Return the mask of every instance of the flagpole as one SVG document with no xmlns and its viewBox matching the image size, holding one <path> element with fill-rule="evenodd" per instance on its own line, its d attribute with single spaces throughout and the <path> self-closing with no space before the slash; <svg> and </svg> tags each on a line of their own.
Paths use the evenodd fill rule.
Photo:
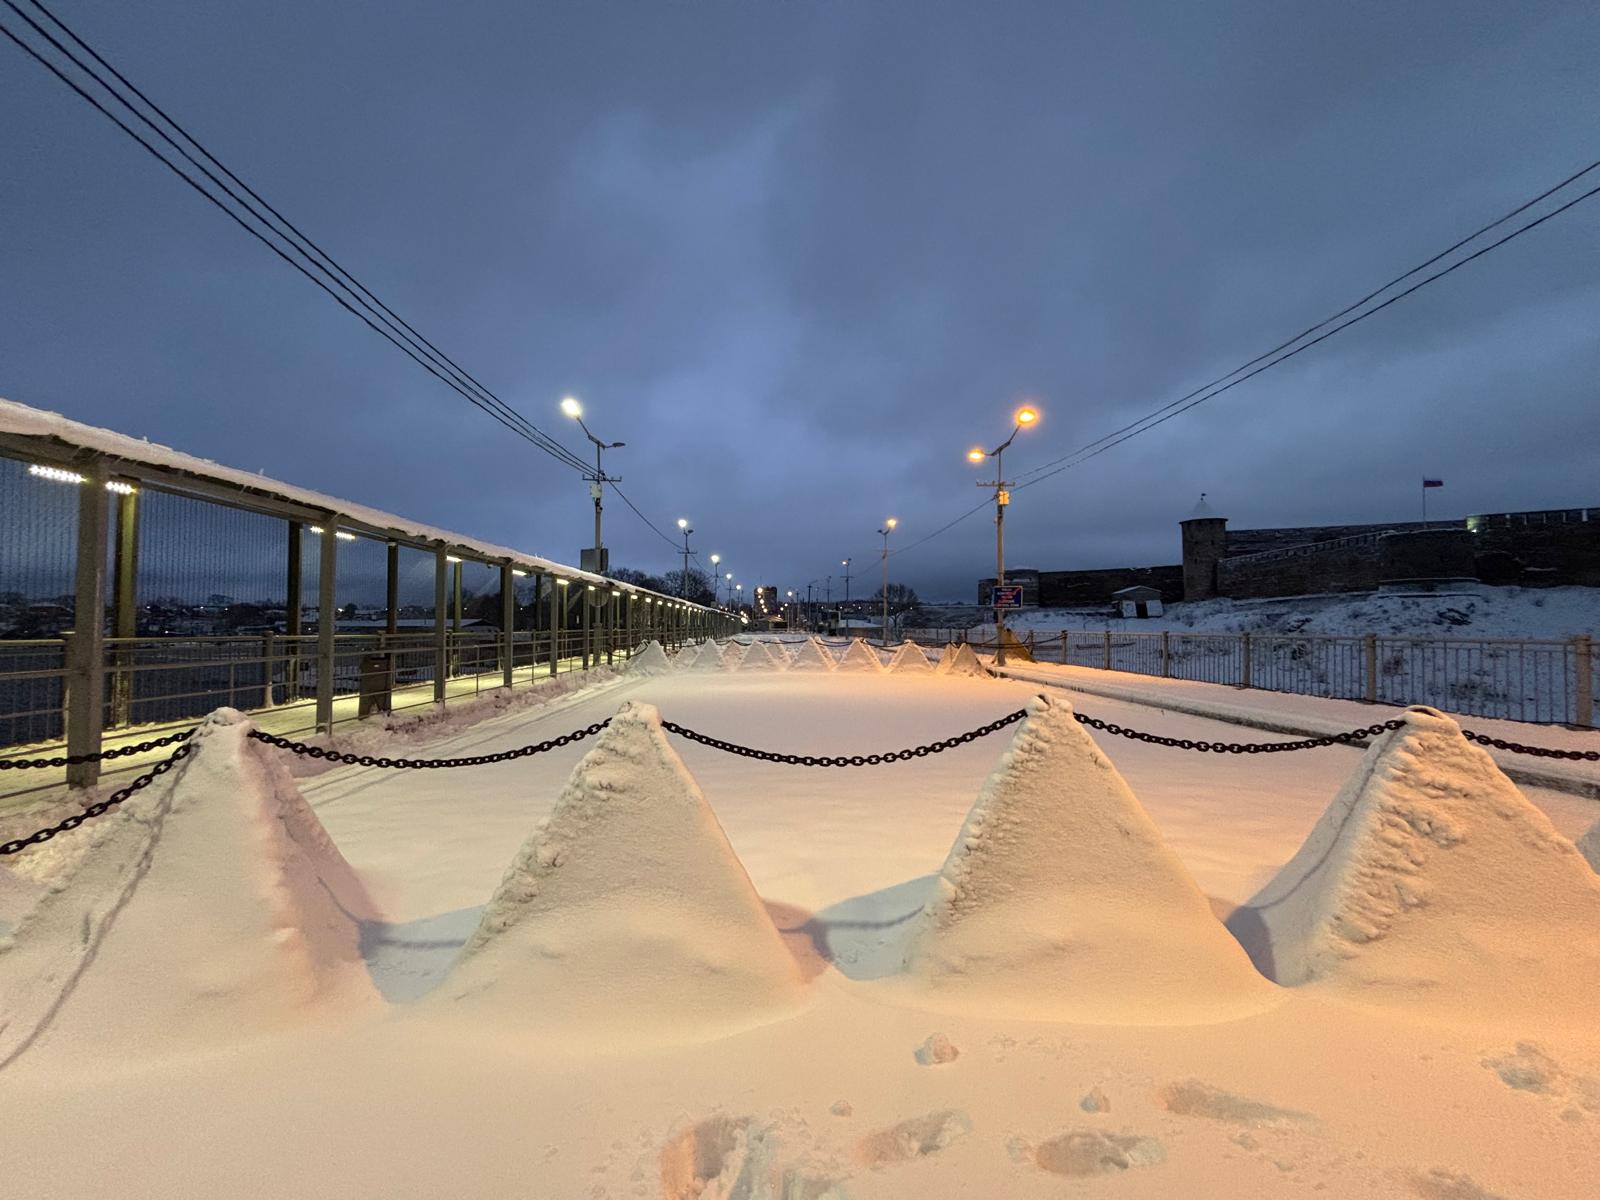
<svg viewBox="0 0 1600 1200">
<path fill-rule="evenodd" d="M 1422 484 L 1422 522 L 1425 526 L 1427 522 L 1426 509 L 1427 481 L 1424 477 Z"/>
</svg>

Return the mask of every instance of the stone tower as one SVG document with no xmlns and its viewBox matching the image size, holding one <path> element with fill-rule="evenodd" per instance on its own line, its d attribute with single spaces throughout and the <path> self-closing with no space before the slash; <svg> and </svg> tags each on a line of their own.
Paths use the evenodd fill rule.
<svg viewBox="0 0 1600 1200">
<path fill-rule="evenodd" d="M 1207 503 L 1204 492 L 1187 518 L 1180 523 L 1182 543 L 1183 596 L 1185 601 L 1208 599 L 1219 595 L 1217 564 L 1226 554 L 1226 518 L 1217 514 Z"/>
</svg>

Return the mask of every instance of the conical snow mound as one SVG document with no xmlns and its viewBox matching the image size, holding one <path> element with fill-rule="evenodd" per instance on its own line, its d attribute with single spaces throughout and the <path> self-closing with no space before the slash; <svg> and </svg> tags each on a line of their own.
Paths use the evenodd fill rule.
<svg viewBox="0 0 1600 1200">
<path fill-rule="evenodd" d="M 953 650 L 946 673 L 956 676 L 971 676 L 984 677 L 988 674 L 969 644 L 963 643 Z"/>
<path fill-rule="evenodd" d="M 692 663 L 686 664 L 683 669 L 693 672 L 713 672 L 725 669 L 725 665 L 723 652 L 716 642 L 708 641 L 701 646 L 697 656 Z"/>
<path fill-rule="evenodd" d="M 1466 741 L 1454 721 L 1431 709 L 1411 708 L 1402 727 L 1380 736 L 1295 856 L 1231 922 L 1278 982 L 1290 985 L 1318 982 L 1363 1000 L 1416 1002 L 1484 1014 L 1496 1011 L 1573 1019 L 1600 993 L 1600 883 L 1578 851 L 1506 777 L 1486 752 Z"/>
<path fill-rule="evenodd" d="M 905 966 L 913 980 L 952 1000 L 1004 1015 L 1111 1023 L 1188 1024 L 1222 1019 L 1271 1004 L 1274 993 L 1221 923 L 1116 770 L 1079 725 L 1067 701 L 1040 695 L 1029 702 L 1027 719 L 981 790 L 912 934 Z"/>
<path fill-rule="evenodd" d="M 722 661 L 725 668 L 729 670 L 738 670 L 748 649 L 747 645 L 731 639 L 723 645 L 722 652 Z"/>
<path fill-rule="evenodd" d="M 676 670 L 687 670 L 693 668 L 702 654 L 701 644 L 695 643 L 683 647 L 671 660 L 671 665 Z"/>
<path fill-rule="evenodd" d="M 668 742 L 654 706 L 628 702 L 574 770 L 550 817 L 518 852 L 461 958 L 432 1003 L 568 1032 L 581 1027 L 613 1040 L 689 1041 L 774 1019 L 799 1007 L 804 997 L 800 973 L 693 777 Z"/>
<path fill-rule="evenodd" d="M 876 652 L 860 638 L 853 638 L 838 660 L 838 670 L 846 672 L 857 672 L 880 673 L 883 669 L 882 663 Z"/>
<path fill-rule="evenodd" d="M 139 1046 L 236 1044 L 242 1036 L 359 1009 L 380 1002 L 360 953 L 360 924 L 378 915 L 362 886 L 292 782 L 278 751 L 246 737 L 251 725 L 233 710 L 218 710 L 192 736 L 190 756 L 121 806 L 39 849 L 17 866 L 48 885 L 37 905 L 18 924 L 0 958 L 0 1065 L 33 1046 L 89 1055 Z"/>
<path fill-rule="evenodd" d="M 787 657 L 781 649 L 763 641 L 755 641 L 748 647 L 738 665 L 740 671 L 773 671 L 786 669 L 788 664 Z"/>
<path fill-rule="evenodd" d="M 1595 872 L 1600 874 L 1600 822 L 1598 822 L 1582 835 L 1576 845 L 1580 852 Z"/>
<path fill-rule="evenodd" d="M 627 674 L 641 676 L 656 675 L 671 670 L 672 664 L 659 641 L 652 640 L 630 657 L 626 669 Z"/>
<path fill-rule="evenodd" d="M 956 654 L 957 650 L 955 643 L 945 643 L 934 666 L 935 673 L 942 675 L 950 672 L 952 662 Z"/>
<path fill-rule="evenodd" d="M 790 670 L 798 672 L 831 672 L 836 669 L 836 662 L 816 638 L 808 638 L 796 650 L 791 660 Z"/>
<path fill-rule="evenodd" d="M 897 673 L 910 673 L 931 674 L 934 670 L 933 664 L 929 662 L 922 648 L 914 642 L 906 641 L 897 648 L 887 667 L 889 671 Z"/>
</svg>

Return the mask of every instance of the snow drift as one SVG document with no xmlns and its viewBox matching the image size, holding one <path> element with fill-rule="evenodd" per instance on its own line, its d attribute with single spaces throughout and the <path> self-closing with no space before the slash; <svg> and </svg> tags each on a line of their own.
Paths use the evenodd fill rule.
<svg viewBox="0 0 1600 1200">
<path fill-rule="evenodd" d="M 621 708 L 595 746 L 575 767 L 550 817 L 519 850 L 450 977 L 428 1003 L 489 1016 L 500 1022 L 561 1030 L 586 1029 L 610 1042 L 689 1042 L 767 1022 L 798 1009 L 805 997 L 800 972 L 695 781 L 669 744 L 655 707 L 632 701 Z"/>
<path fill-rule="evenodd" d="M 738 669 L 742 671 L 762 670 L 767 671 L 782 670 L 788 668 L 788 657 L 781 647 L 762 641 L 756 641 L 749 645 L 738 665 Z"/>
<path fill-rule="evenodd" d="M 691 669 L 698 660 L 702 653 L 701 643 L 689 643 L 670 659 L 672 667 L 676 670 L 684 670 Z"/>
<path fill-rule="evenodd" d="M 894 653 L 887 667 L 889 671 L 897 673 L 915 673 L 932 674 L 934 669 L 920 646 L 914 642 L 907 641 L 901 643 Z"/>
<path fill-rule="evenodd" d="M 1578 848 L 1594 871 L 1600 874 L 1600 822 L 1596 822 L 1576 843 Z"/>
<path fill-rule="evenodd" d="M 790 670 L 801 672 L 830 672 L 836 669 L 836 662 L 815 637 L 805 639 L 791 657 Z"/>
<path fill-rule="evenodd" d="M 934 665 L 935 673 L 941 675 L 949 673 L 952 662 L 958 649 L 954 643 L 946 643 L 942 648 L 939 656 Z"/>
<path fill-rule="evenodd" d="M 246 737 L 252 726 L 236 711 L 215 712 L 193 735 L 191 755 L 168 774 L 112 811 L 30 853 L 28 868 L 49 879 L 49 890 L 18 923 L 0 956 L 0 1063 L 9 1061 L 37 1041 L 88 1054 L 170 1042 L 192 1045 L 236 1044 L 242 1035 L 379 1003 L 360 953 L 361 923 L 377 918 L 375 906 L 290 778 L 279 752 Z"/>
<path fill-rule="evenodd" d="M 714 672 L 726 669 L 723 652 L 716 642 L 708 641 L 701 645 L 699 652 L 693 661 L 684 665 L 682 669 L 689 672 Z"/>
<path fill-rule="evenodd" d="M 672 669 L 672 662 L 667 656 L 660 642 L 652 639 L 644 647 L 630 658 L 625 669 L 627 674 L 639 676 L 657 675 Z"/>
<path fill-rule="evenodd" d="M 876 652 L 860 638 L 853 638 L 838 659 L 838 670 L 848 672 L 880 673 L 883 669 L 883 664 Z"/>
<path fill-rule="evenodd" d="M 1222 1019 L 1271 1004 L 1276 990 L 1258 975 L 1115 769 L 1074 718 L 1070 704 L 1057 696 L 1030 699 L 1027 718 L 979 794 L 911 937 L 905 966 L 911 978 L 987 1012 L 1019 1017 L 1115 1023 L 1187 1024 Z"/>
<path fill-rule="evenodd" d="M 1295 856 L 1231 921 L 1248 942 L 1254 925 L 1257 958 L 1280 984 L 1322 984 L 1364 1001 L 1399 1001 L 1488 1013 L 1535 1013 L 1569 1020 L 1589 1008 L 1600 989 L 1600 883 L 1577 850 L 1505 776 L 1486 752 L 1466 741 L 1455 722 L 1430 708 L 1407 709 L 1403 726 L 1379 737 Z"/>
<path fill-rule="evenodd" d="M 741 664 L 747 649 L 746 645 L 737 641 L 730 640 L 722 645 L 722 662 L 725 669 L 736 670 Z"/>
</svg>

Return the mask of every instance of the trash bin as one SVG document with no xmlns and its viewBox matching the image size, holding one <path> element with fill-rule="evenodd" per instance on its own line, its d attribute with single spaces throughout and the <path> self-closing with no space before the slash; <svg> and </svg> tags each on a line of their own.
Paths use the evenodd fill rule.
<svg viewBox="0 0 1600 1200">
<path fill-rule="evenodd" d="M 363 718 L 375 712 L 391 712 L 391 674 L 389 658 L 386 654 L 369 654 L 362 657 L 360 665 L 360 683 L 358 716 Z"/>
</svg>

